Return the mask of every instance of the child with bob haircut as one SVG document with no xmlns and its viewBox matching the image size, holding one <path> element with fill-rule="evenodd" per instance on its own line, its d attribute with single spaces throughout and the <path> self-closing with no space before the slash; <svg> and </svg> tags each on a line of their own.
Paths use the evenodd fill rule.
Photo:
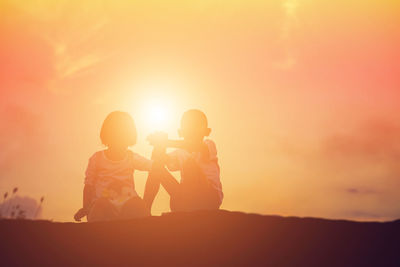
<svg viewBox="0 0 400 267">
<path fill-rule="evenodd" d="M 79 222 L 86 215 L 89 222 L 150 216 L 150 212 L 148 208 L 135 190 L 133 175 L 135 170 L 146 171 L 150 171 L 152 167 L 152 161 L 135 153 L 127 148 L 136 144 L 137 133 L 134 121 L 128 113 L 119 111 L 114 111 L 107 116 L 103 123 L 100 133 L 100 138 L 102 142 L 107 148 L 93 154 L 89 161 L 86 171 L 85 184 L 83 192 L 83 207 L 75 214 L 74 219 Z"/>
<path fill-rule="evenodd" d="M 220 168 L 218 162 L 216 145 L 211 139 L 203 139 L 210 135 L 211 130 L 208 126 L 207 116 L 200 110 L 193 109 L 185 112 L 182 117 L 181 122 L 181 126 L 178 131 L 179 135 L 183 140 L 176 141 L 168 140 L 166 134 L 158 133 L 151 135 L 148 139 L 154 147 L 153 153 L 154 163 L 154 168 L 158 175 L 150 175 L 147 181 L 144 196 L 144 200 L 150 208 L 161 184 L 170 195 L 170 205 L 171 211 L 215 210 L 220 208 L 223 198 L 222 185 L 220 181 Z M 181 175 L 181 179 L 179 183 L 168 171 L 179 171 Z M 166 154 L 165 149 L 169 146 L 179 147 L 175 151 Z M 165 164 L 168 170 L 163 167 Z"/>
</svg>

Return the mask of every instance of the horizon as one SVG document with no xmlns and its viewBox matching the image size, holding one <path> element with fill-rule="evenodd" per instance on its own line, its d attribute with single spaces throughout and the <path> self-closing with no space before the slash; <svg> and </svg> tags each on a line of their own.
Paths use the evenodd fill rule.
<svg viewBox="0 0 400 267">
<path fill-rule="evenodd" d="M 166 131 L 170 138 L 177 138 L 180 119 L 184 111 L 195 107 L 206 113 L 211 131 L 210 137 L 217 145 L 224 196 L 221 209 L 254 213 L 356 220 L 394 220 L 400 218 L 400 86 L 400 3 L 390 0 L 319 1 L 315 0 L 231 1 L 66 1 L 43 0 L 37 3 L 14 0 L 3 0 L 0 4 L 0 131 L 0 195 L 19 187 L 18 196 L 38 199 L 45 195 L 41 218 L 72 222 L 74 213 L 81 207 L 84 174 L 90 155 L 103 148 L 99 136 L 101 125 L 107 114 L 115 110 L 127 111 L 134 118 L 138 133 L 138 143 L 131 150 L 150 158 L 152 149 L 145 137 L 156 130 Z M 169 211 L 169 198 L 163 188 L 154 202 L 153 216 Z M 142 197 L 147 173 L 135 171 L 135 183 L 138 193 Z"/>
</svg>

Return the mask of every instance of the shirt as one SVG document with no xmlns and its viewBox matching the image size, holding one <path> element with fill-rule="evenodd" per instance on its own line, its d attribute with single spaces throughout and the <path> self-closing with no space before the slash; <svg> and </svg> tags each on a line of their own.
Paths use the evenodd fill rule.
<svg viewBox="0 0 400 267">
<path fill-rule="evenodd" d="M 107 158 L 104 150 L 94 153 L 90 159 L 86 171 L 85 184 L 95 186 L 95 198 L 106 197 L 114 204 L 118 206 L 123 205 L 125 201 L 132 197 L 139 197 L 135 189 L 133 175 L 135 170 L 150 171 L 152 166 L 152 161 L 138 154 L 128 150 L 124 159 L 119 161 L 113 161 Z"/>
<path fill-rule="evenodd" d="M 178 149 L 168 154 L 168 161 L 167 166 L 170 171 L 180 171 L 181 175 L 181 184 L 184 180 L 186 175 L 185 171 L 183 167 L 186 161 L 192 158 L 197 164 L 204 175 L 208 180 L 213 188 L 217 191 L 221 204 L 223 199 L 222 185 L 220 179 L 220 168 L 218 162 L 216 145 L 212 140 L 206 139 L 203 143 L 207 145 L 209 154 L 208 157 L 202 157 L 201 152 L 189 152 L 183 149 Z"/>
</svg>

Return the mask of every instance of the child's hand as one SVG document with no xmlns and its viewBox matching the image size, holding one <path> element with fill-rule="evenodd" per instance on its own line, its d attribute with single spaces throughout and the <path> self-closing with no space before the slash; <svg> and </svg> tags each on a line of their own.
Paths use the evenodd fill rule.
<svg viewBox="0 0 400 267">
<path fill-rule="evenodd" d="M 82 208 L 78 210 L 74 216 L 75 221 L 81 221 L 82 218 L 88 215 L 88 213 L 87 209 L 83 208 Z"/>
<path fill-rule="evenodd" d="M 162 166 L 164 163 L 166 155 L 166 149 L 167 145 L 168 137 L 167 133 L 161 132 L 159 131 L 149 135 L 147 138 L 150 144 L 154 146 L 152 153 L 152 157 L 151 157 L 155 162 L 154 166 Z"/>
<path fill-rule="evenodd" d="M 166 147 L 166 143 L 168 139 L 168 134 L 160 131 L 157 131 L 157 132 L 150 134 L 147 138 L 147 139 L 152 146 L 157 147 Z"/>
</svg>

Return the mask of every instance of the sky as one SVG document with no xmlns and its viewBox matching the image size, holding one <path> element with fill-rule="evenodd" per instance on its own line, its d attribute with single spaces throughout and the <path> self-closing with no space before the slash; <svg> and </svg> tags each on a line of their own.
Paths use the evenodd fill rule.
<svg viewBox="0 0 400 267">
<path fill-rule="evenodd" d="M 10 192 L 15 186 L 19 186 L 19 195 L 39 199 L 44 196 L 42 218 L 60 221 L 71 221 L 74 213 L 81 206 L 84 173 L 89 157 L 95 152 L 104 148 L 99 139 L 100 127 L 107 114 L 115 110 L 128 111 L 135 120 L 139 136 L 134 151 L 147 157 L 151 156 L 151 148 L 146 141 L 146 136 L 156 130 L 163 130 L 176 139 L 181 114 L 187 109 L 198 108 L 206 112 L 212 132 L 210 137 L 217 145 L 224 195 L 223 209 L 254 213 L 364 220 L 392 220 L 400 217 L 400 2 L 393 0 L 273 0 L 269 1 L 241 0 L 166 1 L 44 0 L 0 0 L 0 190 Z M 168 195 L 162 190 L 154 203 L 153 215 L 169 211 Z M 138 192 L 142 196 L 147 173 L 135 172 L 135 181 Z"/>
</svg>

